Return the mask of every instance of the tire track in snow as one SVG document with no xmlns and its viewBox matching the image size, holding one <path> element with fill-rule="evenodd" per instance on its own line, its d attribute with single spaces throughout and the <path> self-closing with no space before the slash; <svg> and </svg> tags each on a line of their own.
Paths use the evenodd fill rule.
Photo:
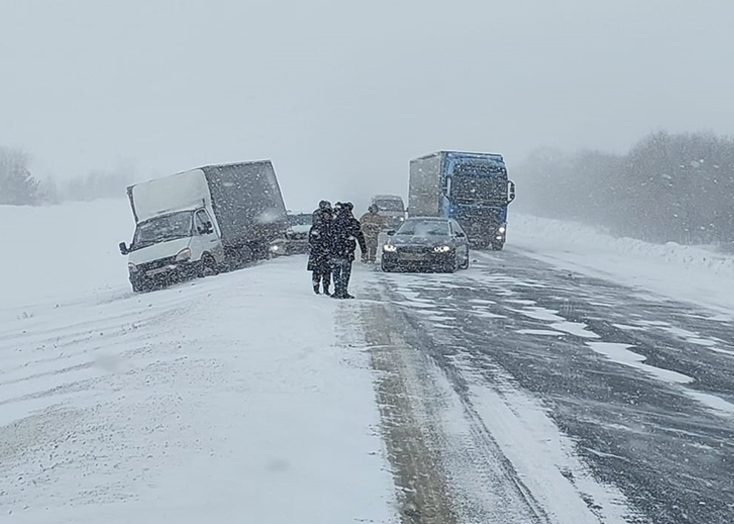
<svg viewBox="0 0 734 524">
<path fill-rule="evenodd" d="M 421 328 L 404 310 L 399 301 L 383 296 L 379 301 L 368 304 L 362 309 L 362 326 L 367 344 L 371 349 L 373 367 L 380 373 L 378 399 L 381 407 L 383 430 L 394 471 L 404 523 L 421 523 L 488 522 L 500 524 L 542 524 L 554 522 L 537 501 L 494 440 L 471 403 L 462 377 L 446 360 L 444 355 L 431 350 L 431 342 L 421 336 Z M 373 298 L 380 292 L 372 289 Z"/>
</svg>

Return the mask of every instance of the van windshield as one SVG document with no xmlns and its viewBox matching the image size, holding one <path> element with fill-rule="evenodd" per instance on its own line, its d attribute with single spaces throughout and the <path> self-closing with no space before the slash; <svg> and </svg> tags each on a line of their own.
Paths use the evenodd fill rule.
<svg viewBox="0 0 734 524">
<path fill-rule="evenodd" d="M 132 246 L 132 250 L 141 249 L 159 243 L 192 236 L 193 232 L 193 211 L 185 211 L 157 217 L 144 221 L 137 225 Z"/>
</svg>

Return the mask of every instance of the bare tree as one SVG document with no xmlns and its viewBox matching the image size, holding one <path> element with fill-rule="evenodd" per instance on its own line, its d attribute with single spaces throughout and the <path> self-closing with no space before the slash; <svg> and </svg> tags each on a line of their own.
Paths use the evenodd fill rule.
<svg viewBox="0 0 734 524">
<path fill-rule="evenodd" d="M 526 162 L 518 167 L 514 176 L 518 183 L 522 180 L 524 209 L 542 215 L 560 218 L 570 218 L 605 227 L 616 233 L 655 242 L 705 243 L 734 241 L 734 211 L 731 201 L 734 194 L 734 140 L 707 134 L 670 134 L 660 131 L 645 137 L 625 155 L 585 152 L 569 155 L 546 150 L 530 156 Z"/>
<path fill-rule="evenodd" d="M 24 151 L 0 146 L 0 204 L 7 205 L 36 205 L 40 203 L 41 197 L 39 190 L 39 183 L 32 175 L 29 169 L 29 157 Z"/>
</svg>

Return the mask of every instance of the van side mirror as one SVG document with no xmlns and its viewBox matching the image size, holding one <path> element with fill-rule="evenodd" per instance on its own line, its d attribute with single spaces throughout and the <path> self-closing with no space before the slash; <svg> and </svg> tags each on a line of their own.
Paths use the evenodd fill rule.
<svg viewBox="0 0 734 524">
<path fill-rule="evenodd" d="M 389 230 L 385 233 L 389 236 L 394 236 L 396 234 L 396 230 Z"/>
<path fill-rule="evenodd" d="M 125 242 L 121 242 L 118 247 L 119 247 L 120 253 L 123 255 L 127 255 L 130 251 L 127 246 Z"/>
<path fill-rule="evenodd" d="M 457 231 L 455 234 L 456 237 L 460 238 L 464 238 L 466 237 L 465 233 L 461 231 Z"/>
<path fill-rule="evenodd" d="M 207 224 L 203 226 L 199 226 L 198 229 L 197 227 L 199 234 L 205 235 L 203 234 L 211 234 L 213 231 L 213 227 L 211 224 Z"/>
</svg>

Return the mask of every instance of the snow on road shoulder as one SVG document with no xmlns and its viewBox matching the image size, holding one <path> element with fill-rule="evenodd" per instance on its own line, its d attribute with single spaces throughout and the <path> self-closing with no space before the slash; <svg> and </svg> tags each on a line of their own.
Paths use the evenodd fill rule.
<svg viewBox="0 0 734 524">
<path fill-rule="evenodd" d="M 85 203 L 80 202 L 48 207 L 0 206 L 0 222 L 14 226 L 0 230 L 0 245 L 5 247 L 0 262 L 0 281 L 2 285 L 2 298 L 0 302 L 0 321 L 11 317 L 33 315 L 37 307 L 54 306 L 60 302 L 76 299 L 83 294 L 95 293 L 98 297 L 128 288 L 126 259 L 120 255 L 117 245 L 123 241 L 129 243 L 132 236 L 134 224 L 127 201 L 123 198 Z"/>
<path fill-rule="evenodd" d="M 508 247 L 561 268 L 608 279 L 675 299 L 696 303 L 712 308 L 730 311 L 734 308 L 734 258 L 702 247 L 681 245 L 674 243 L 659 245 L 628 238 L 619 238 L 599 232 L 593 228 L 572 222 L 535 217 L 527 215 L 513 215 Z"/>
<path fill-rule="evenodd" d="M 69 295 L 59 307 L 37 307 L 35 315 L 0 318 L 0 431 L 0 513 L 3 521 L 23 523 L 158 523 L 243 522 L 294 523 L 393 522 L 393 485 L 379 432 L 372 377 L 365 354 L 339 345 L 334 328 L 336 301 L 313 295 L 302 256 L 277 261 L 139 296 L 117 288 L 118 295 L 101 301 L 96 294 Z"/>
</svg>

